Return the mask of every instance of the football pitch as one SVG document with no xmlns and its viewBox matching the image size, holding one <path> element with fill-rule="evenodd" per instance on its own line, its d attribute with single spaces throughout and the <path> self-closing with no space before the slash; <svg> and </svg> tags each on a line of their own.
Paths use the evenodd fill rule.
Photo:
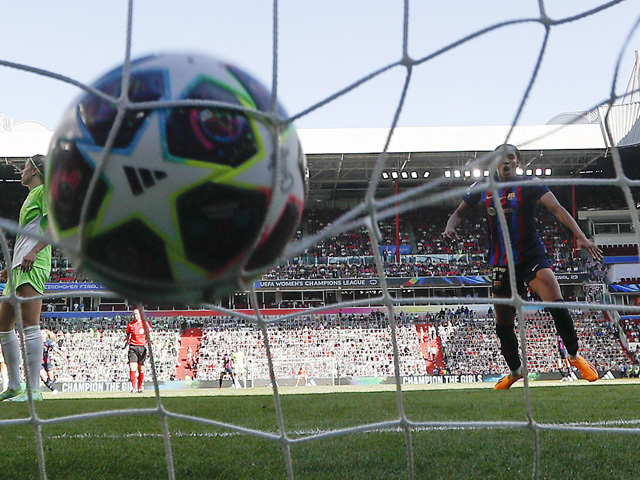
<svg viewBox="0 0 640 480">
<path fill-rule="evenodd" d="M 494 391 L 491 384 L 413 386 L 404 388 L 401 402 L 409 422 L 417 422 L 410 435 L 415 478 L 444 479 L 532 478 L 536 435 L 540 446 L 539 478 L 583 478 L 614 479 L 637 478 L 637 452 L 640 418 L 637 399 L 640 387 L 638 380 L 616 380 L 594 383 L 531 382 L 530 402 L 533 421 L 544 427 L 536 432 L 527 426 L 525 389 L 519 386 L 508 391 Z M 399 420 L 399 396 L 392 387 L 281 388 L 280 400 L 287 437 L 294 440 L 290 447 L 294 478 L 309 479 L 408 479 L 406 433 L 397 426 L 389 427 L 389 423 Z M 168 479 L 168 470 L 162 417 L 158 412 L 158 400 L 152 390 L 141 395 L 122 393 L 45 395 L 45 401 L 35 405 L 37 416 L 46 422 L 41 426 L 47 479 Z M 284 447 L 278 439 L 279 425 L 271 389 L 204 390 L 161 392 L 161 407 L 170 413 L 167 422 L 176 479 L 287 479 Z M 40 479 L 34 425 L 18 421 L 29 417 L 29 405 L 4 402 L 1 408 L 0 442 L 3 450 L 0 479 Z M 595 432 L 546 429 L 548 425 L 621 429 Z M 79 420 L 72 416 L 103 411 L 106 415 Z M 464 422 L 503 422 L 486 429 L 484 424 L 470 425 Z"/>
</svg>

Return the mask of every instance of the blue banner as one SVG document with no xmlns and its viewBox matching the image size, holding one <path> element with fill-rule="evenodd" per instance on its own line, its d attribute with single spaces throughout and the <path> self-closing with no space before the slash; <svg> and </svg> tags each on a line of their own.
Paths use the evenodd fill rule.
<svg viewBox="0 0 640 480">
<path fill-rule="evenodd" d="M 381 256 L 382 255 L 396 255 L 397 245 L 385 245 L 383 246 L 379 246 Z M 411 254 L 411 245 L 400 245 L 400 255 L 407 255 Z"/>
<path fill-rule="evenodd" d="M 61 282 L 57 283 L 45 283 L 45 292 L 78 291 L 107 291 L 108 289 L 100 284 L 91 282 Z M 5 283 L 0 283 L 0 289 L 4 289 Z"/>
<path fill-rule="evenodd" d="M 640 285 L 636 284 L 613 284 L 609 285 L 610 292 L 631 293 L 640 293 Z"/>
</svg>

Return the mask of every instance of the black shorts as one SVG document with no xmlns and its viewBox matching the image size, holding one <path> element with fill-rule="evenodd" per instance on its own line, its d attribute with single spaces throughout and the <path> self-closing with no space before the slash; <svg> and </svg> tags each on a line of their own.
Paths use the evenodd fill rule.
<svg viewBox="0 0 640 480">
<path fill-rule="evenodd" d="M 41 368 L 47 372 L 51 371 L 52 369 L 52 364 L 51 360 L 47 359 L 49 360 L 44 361 L 44 359 Z"/>
<path fill-rule="evenodd" d="M 516 285 L 518 293 L 522 298 L 526 298 L 526 287 L 530 281 L 534 279 L 538 271 L 542 269 L 551 267 L 549 260 L 545 257 L 539 257 L 526 263 L 515 265 Z M 495 296 L 502 297 L 510 297 L 511 293 L 510 280 L 508 266 L 494 266 L 492 274 L 492 292 Z"/>
<path fill-rule="evenodd" d="M 133 363 L 144 364 L 146 360 L 147 354 L 147 350 L 146 346 L 140 346 L 130 345 L 128 353 L 128 359 L 129 363 Z"/>
</svg>

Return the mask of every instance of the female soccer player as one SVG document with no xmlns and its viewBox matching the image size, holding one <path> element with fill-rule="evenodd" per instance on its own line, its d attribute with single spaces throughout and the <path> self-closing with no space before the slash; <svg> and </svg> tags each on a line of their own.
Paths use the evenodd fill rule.
<svg viewBox="0 0 640 480">
<path fill-rule="evenodd" d="M 558 353 L 557 358 L 557 366 L 560 373 L 561 377 L 560 381 L 573 381 L 570 363 L 569 362 L 567 350 L 561 337 L 558 334 L 557 339 L 557 349 Z"/>
<path fill-rule="evenodd" d="M 298 386 L 301 379 L 305 380 L 304 381 L 304 386 L 307 386 L 308 382 L 308 376 L 306 368 L 303 364 L 299 369 L 297 374 L 296 387 Z"/>
<path fill-rule="evenodd" d="M 42 364 L 40 373 L 40 377 L 42 381 L 51 391 L 53 395 L 57 395 L 58 391 L 54 385 L 55 378 L 53 370 L 53 364 L 51 354 L 52 350 L 61 355 L 63 353 L 56 345 L 56 335 L 50 330 L 43 328 L 41 331 L 43 342 L 43 347 Z"/>
<path fill-rule="evenodd" d="M 46 242 L 30 236 L 26 233 L 46 234 L 48 224 L 44 193 L 44 156 L 36 155 L 27 161 L 21 173 L 21 183 L 30 190 L 21 208 L 19 216 L 19 225 L 26 232 L 19 235 L 16 239 L 10 271 L 17 295 L 25 299 L 42 295 L 51 269 L 51 246 Z M 0 400 L 28 401 L 28 392 L 21 386 L 19 373 L 20 361 L 20 344 L 15 330 L 16 314 L 13 304 L 3 301 L 0 307 L 0 341 L 8 371 L 9 382 L 7 390 L 0 395 Z M 43 343 L 40 331 L 40 318 L 42 299 L 32 299 L 20 304 L 24 330 L 24 342 L 28 367 L 28 379 L 34 400 L 43 400 L 39 388 Z M 0 281 L 6 281 L 9 273 L 5 267 L 0 273 Z M 7 282 L 3 295 L 11 293 Z"/>
<path fill-rule="evenodd" d="M 219 377 L 219 390 L 222 386 L 223 380 L 226 375 L 229 375 L 232 381 L 232 385 L 235 386 L 236 382 L 235 375 L 234 377 L 233 359 L 229 352 L 225 352 L 223 356 L 222 361 L 223 367 Z"/>
<path fill-rule="evenodd" d="M 515 266 L 516 285 L 520 296 L 524 297 L 527 284 L 544 302 L 562 302 L 564 298 L 546 255 L 545 248 L 536 230 L 535 208 L 538 200 L 576 235 L 578 248 L 584 248 L 594 258 L 600 261 L 603 257 L 600 249 L 588 240 L 575 221 L 545 185 L 524 185 L 513 187 L 499 188 L 498 192 L 505 215 Z M 448 221 L 443 235 L 447 238 L 457 238 L 456 228 L 464 216 L 481 201 L 486 211 L 489 231 L 489 261 L 493 265 L 492 290 L 494 298 L 510 298 L 511 293 L 506 251 L 502 234 L 502 229 L 491 190 L 475 194 L 469 191 Z M 523 377 L 521 361 L 518 351 L 518 340 L 514 330 L 516 310 L 513 306 L 495 304 L 496 330 L 500 342 L 501 352 L 512 372 L 496 382 L 495 389 L 506 389 Z M 555 326 L 567 349 L 570 364 L 576 367 L 585 379 L 593 382 L 599 378 L 597 370 L 578 353 L 578 340 L 571 315 L 566 307 L 547 308 L 554 320 Z M 506 144 L 495 148 L 500 158 L 497 170 L 498 182 L 514 181 L 521 158 L 519 150 L 513 145 Z"/>
</svg>

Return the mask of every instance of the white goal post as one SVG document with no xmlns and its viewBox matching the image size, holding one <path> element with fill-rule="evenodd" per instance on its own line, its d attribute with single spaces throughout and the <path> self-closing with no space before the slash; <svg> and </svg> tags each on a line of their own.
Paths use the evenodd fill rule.
<svg viewBox="0 0 640 480">
<path fill-rule="evenodd" d="M 281 387 L 296 386 L 296 384 L 304 386 L 305 382 L 301 379 L 298 383 L 298 373 L 301 366 L 306 370 L 307 382 L 307 386 L 317 386 L 321 385 L 334 386 L 337 384 L 337 371 L 335 358 L 327 357 L 306 357 L 304 358 L 297 358 L 275 359 L 273 361 L 277 385 Z M 271 386 L 272 383 L 269 377 L 268 360 L 264 359 L 252 359 L 247 362 L 247 376 L 250 381 L 250 386 L 255 387 Z"/>
</svg>

